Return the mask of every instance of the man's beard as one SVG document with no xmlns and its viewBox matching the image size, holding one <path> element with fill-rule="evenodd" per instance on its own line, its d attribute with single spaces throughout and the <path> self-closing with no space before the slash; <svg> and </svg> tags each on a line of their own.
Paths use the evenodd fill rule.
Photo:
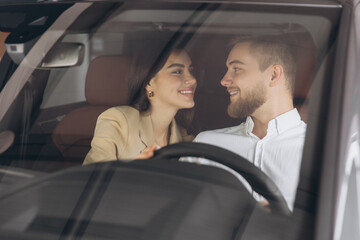
<svg viewBox="0 0 360 240">
<path fill-rule="evenodd" d="M 244 98 L 241 97 L 241 91 L 239 91 L 240 96 L 239 100 L 238 98 L 235 102 L 229 104 L 227 111 L 231 118 L 245 118 L 251 115 L 257 109 L 264 104 L 266 100 L 265 93 L 265 86 L 261 84 L 259 84 L 253 88 L 248 94 L 248 97 Z"/>
</svg>

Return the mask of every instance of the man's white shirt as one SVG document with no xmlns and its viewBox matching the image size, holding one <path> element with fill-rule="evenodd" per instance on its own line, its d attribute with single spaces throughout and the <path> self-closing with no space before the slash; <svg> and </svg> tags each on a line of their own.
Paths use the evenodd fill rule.
<svg viewBox="0 0 360 240">
<path fill-rule="evenodd" d="M 247 117 L 246 121 L 237 126 L 203 132 L 197 135 L 194 141 L 212 144 L 229 150 L 247 159 L 269 176 L 277 186 L 286 200 L 290 210 L 294 209 L 293 208 L 299 176 L 303 148 L 306 130 L 306 125 L 301 119 L 298 110 L 294 109 L 279 116 L 269 122 L 266 136 L 262 140 L 252 133 L 254 125 L 254 123 L 251 117 Z M 182 161 L 191 162 L 219 167 L 226 169 L 234 174 L 243 182 L 245 186 L 252 194 L 254 198 L 258 201 L 264 200 L 264 198 L 252 190 L 249 184 L 238 174 L 234 171 L 221 164 L 206 159 L 185 157 L 180 160 Z"/>
</svg>

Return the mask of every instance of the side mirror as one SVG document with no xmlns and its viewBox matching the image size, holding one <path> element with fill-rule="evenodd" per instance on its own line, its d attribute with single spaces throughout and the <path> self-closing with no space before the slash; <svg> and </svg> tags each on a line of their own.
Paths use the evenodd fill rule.
<svg viewBox="0 0 360 240">
<path fill-rule="evenodd" d="M 84 45 L 80 43 L 58 43 L 47 53 L 42 62 L 40 65 L 40 68 L 55 68 L 72 67 L 81 65 L 84 59 L 85 52 L 84 49 Z"/>
</svg>

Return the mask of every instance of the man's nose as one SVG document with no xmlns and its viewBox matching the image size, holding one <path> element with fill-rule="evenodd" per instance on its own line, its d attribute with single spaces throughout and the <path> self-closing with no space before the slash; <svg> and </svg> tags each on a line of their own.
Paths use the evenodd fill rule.
<svg viewBox="0 0 360 240">
<path fill-rule="evenodd" d="M 226 87 L 231 85 L 232 83 L 232 81 L 228 73 L 226 73 L 223 78 L 222 78 L 220 82 L 222 86 Z"/>
</svg>

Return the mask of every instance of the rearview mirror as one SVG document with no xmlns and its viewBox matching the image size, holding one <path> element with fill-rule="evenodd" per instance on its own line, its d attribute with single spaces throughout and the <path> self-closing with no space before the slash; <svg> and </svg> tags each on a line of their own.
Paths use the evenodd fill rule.
<svg viewBox="0 0 360 240">
<path fill-rule="evenodd" d="M 55 68 L 72 67 L 81 65 L 83 61 L 84 57 L 84 45 L 80 43 L 60 43 L 56 45 L 55 45 L 46 55 L 40 65 L 40 68 Z"/>
</svg>

